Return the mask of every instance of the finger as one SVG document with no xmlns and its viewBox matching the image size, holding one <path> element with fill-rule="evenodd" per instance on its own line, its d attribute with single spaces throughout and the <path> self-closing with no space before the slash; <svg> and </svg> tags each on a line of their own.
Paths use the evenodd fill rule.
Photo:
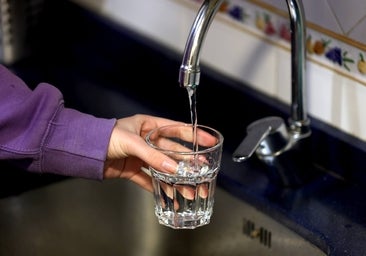
<svg viewBox="0 0 366 256">
<path fill-rule="evenodd" d="M 198 193 L 201 198 L 206 199 L 208 196 L 209 192 L 208 185 L 206 184 L 202 184 L 197 186 Z"/>
<path fill-rule="evenodd" d="M 158 132 L 151 133 L 150 138 L 152 141 L 160 137 L 173 138 L 177 138 L 183 141 L 191 142 L 191 143 L 195 142 L 199 145 L 207 147 L 213 146 L 217 144 L 218 140 L 215 136 L 212 135 L 208 132 L 202 129 L 198 128 L 194 131 L 192 125 L 186 124 L 185 125 L 179 126 L 172 126 L 160 129 L 158 134 Z"/>
<path fill-rule="evenodd" d="M 161 150 L 167 151 L 182 152 L 192 152 L 193 150 L 193 145 L 190 144 L 191 147 L 187 147 L 186 145 L 176 141 L 169 138 L 164 137 L 160 137 L 153 140 L 148 139 L 147 141 L 149 144 L 150 145 L 156 149 Z"/>
<path fill-rule="evenodd" d="M 129 180 L 137 184 L 146 190 L 150 192 L 153 192 L 153 188 L 152 181 L 150 176 L 143 172 L 139 172 L 138 174 L 132 176 Z"/>
<path fill-rule="evenodd" d="M 131 154 L 132 154 L 139 158 L 150 166 L 157 170 L 164 172 L 173 173 L 175 173 L 178 167 L 178 164 L 172 159 L 168 156 L 154 149 L 146 144 L 144 140 L 134 141 L 140 145 L 132 147 L 130 149 Z"/>
<path fill-rule="evenodd" d="M 185 199 L 192 200 L 195 198 L 195 188 L 188 185 L 170 185 L 163 182 L 159 182 L 160 188 L 164 191 L 165 195 L 171 199 L 175 199 L 177 197 L 175 193 L 179 193 L 182 197 L 184 197 Z"/>
</svg>

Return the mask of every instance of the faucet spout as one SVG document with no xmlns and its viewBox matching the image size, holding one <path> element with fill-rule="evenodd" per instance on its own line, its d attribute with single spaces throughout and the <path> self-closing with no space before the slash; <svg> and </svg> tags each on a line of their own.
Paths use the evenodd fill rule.
<svg viewBox="0 0 366 256">
<path fill-rule="evenodd" d="M 199 63 L 200 53 L 201 47 L 204 41 L 205 37 L 214 17 L 218 10 L 223 0 L 205 0 L 201 6 L 193 24 L 191 28 L 189 36 L 185 46 L 182 63 L 180 69 L 179 76 L 179 80 L 180 86 L 185 87 L 190 87 L 194 88 L 199 85 L 200 77 L 200 67 Z"/>
</svg>

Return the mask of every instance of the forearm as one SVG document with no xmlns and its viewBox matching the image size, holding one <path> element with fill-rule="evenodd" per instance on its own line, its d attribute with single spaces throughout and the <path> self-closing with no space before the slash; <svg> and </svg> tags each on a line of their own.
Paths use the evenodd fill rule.
<svg viewBox="0 0 366 256">
<path fill-rule="evenodd" d="M 64 107 L 62 94 L 53 86 L 46 84 L 39 84 L 33 92 L 18 78 L 0 65 L 0 159 L 16 160 L 15 162 L 23 168 L 29 171 L 42 173 L 44 172 L 70 176 L 94 179 L 102 179 L 104 162 L 106 157 L 110 135 L 116 120 L 98 118 Z"/>
</svg>

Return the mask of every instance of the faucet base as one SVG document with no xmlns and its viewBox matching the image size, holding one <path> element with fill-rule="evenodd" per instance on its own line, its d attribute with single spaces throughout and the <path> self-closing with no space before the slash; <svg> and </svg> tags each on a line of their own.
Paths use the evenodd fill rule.
<svg viewBox="0 0 366 256">
<path fill-rule="evenodd" d="M 311 135 L 310 120 L 311 119 L 299 120 L 301 121 L 296 121 L 290 118 L 289 119 L 289 127 L 292 137 L 296 140 L 308 137 Z"/>
</svg>

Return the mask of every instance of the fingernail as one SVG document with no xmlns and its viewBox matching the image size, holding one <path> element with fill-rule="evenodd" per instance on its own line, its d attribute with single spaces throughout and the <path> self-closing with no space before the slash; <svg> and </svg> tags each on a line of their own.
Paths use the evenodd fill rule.
<svg viewBox="0 0 366 256">
<path fill-rule="evenodd" d="M 163 169 L 169 172 L 174 173 L 176 172 L 177 168 L 177 163 L 173 161 L 163 161 L 162 166 Z"/>
</svg>

